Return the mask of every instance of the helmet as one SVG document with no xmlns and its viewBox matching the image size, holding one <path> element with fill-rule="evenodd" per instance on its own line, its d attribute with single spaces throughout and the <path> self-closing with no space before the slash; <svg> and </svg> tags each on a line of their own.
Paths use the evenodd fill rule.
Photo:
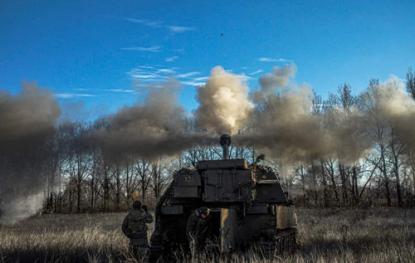
<svg viewBox="0 0 415 263">
<path fill-rule="evenodd" d="M 199 215 L 203 215 L 202 214 L 206 216 L 208 216 L 210 213 L 210 209 L 207 207 L 201 207 L 198 209 Z"/>
</svg>

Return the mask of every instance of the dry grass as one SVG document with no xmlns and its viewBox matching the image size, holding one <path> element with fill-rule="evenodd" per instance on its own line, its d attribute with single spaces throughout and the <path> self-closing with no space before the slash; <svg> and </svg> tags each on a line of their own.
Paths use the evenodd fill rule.
<svg viewBox="0 0 415 263">
<path fill-rule="evenodd" d="M 227 258 L 226 262 L 396 262 L 415 262 L 415 210 L 388 209 L 354 210 L 333 210 L 299 209 L 298 213 L 299 223 L 299 250 L 293 255 L 286 255 L 269 260 L 265 260 L 251 253 L 236 255 Z M 121 234 L 120 225 L 125 214 L 119 213 L 112 214 L 76 215 L 45 215 L 32 218 L 13 226 L 0 226 L 0 262 L 113 262 L 124 261 L 128 256 L 128 240 Z M 202 262 L 209 262 L 204 256 Z"/>
</svg>

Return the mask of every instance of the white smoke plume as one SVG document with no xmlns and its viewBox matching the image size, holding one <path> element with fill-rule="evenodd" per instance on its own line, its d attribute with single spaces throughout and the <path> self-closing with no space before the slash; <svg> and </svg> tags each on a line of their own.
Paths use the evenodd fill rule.
<svg viewBox="0 0 415 263">
<path fill-rule="evenodd" d="M 399 142 L 406 145 L 411 151 L 415 151 L 415 100 L 408 95 L 404 90 L 405 85 L 401 80 L 396 77 L 392 76 L 384 82 L 373 87 L 366 92 L 363 97 L 366 101 L 368 116 L 373 120 L 382 122 L 385 125 L 391 128 L 391 130 L 399 140 Z"/>
<path fill-rule="evenodd" d="M 36 193 L 31 193 L 18 195 L 10 202 L 2 204 L 2 215 L 0 218 L 0 224 L 13 224 L 17 222 L 27 218 L 35 214 L 42 209 L 44 198 L 45 197 L 43 191 Z"/>
<path fill-rule="evenodd" d="M 219 134 L 226 133 L 235 134 L 246 122 L 253 108 L 253 105 L 249 99 L 248 94 L 248 88 L 245 81 L 242 76 L 235 75 L 225 71 L 222 67 L 219 66 L 212 68 L 211 75 L 206 84 L 198 89 L 197 98 L 200 104 L 195 114 L 196 121 L 199 127 L 213 133 Z"/>
</svg>

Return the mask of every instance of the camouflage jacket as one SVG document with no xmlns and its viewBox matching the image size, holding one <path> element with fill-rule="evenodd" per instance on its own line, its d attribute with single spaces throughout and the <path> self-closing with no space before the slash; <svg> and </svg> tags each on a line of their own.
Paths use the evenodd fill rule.
<svg viewBox="0 0 415 263">
<path fill-rule="evenodd" d="M 194 238 L 200 241 L 200 240 L 204 240 L 208 231 L 208 227 L 209 219 L 211 218 L 203 219 L 201 218 L 197 209 L 196 211 L 191 214 L 188 219 L 186 227 L 186 233 L 188 238 Z"/>
<path fill-rule="evenodd" d="M 143 239 L 147 240 L 147 223 L 152 223 L 153 221 L 153 217 L 147 212 L 142 209 L 132 209 L 127 215 L 123 222 L 122 226 L 122 230 L 123 232 L 128 238 L 133 239 Z"/>
</svg>

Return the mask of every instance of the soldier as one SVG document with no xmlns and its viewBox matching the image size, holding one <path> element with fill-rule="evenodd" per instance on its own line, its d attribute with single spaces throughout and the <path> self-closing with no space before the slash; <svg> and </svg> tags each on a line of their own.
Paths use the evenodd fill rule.
<svg viewBox="0 0 415 263">
<path fill-rule="evenodd" d="M 128 214 L 124 220 L 122 226 L 122 230 L 125 235 L 130 239 L 129 246 L 130 251 L 139 262 L 145 262 L 149 247 L 147 235 L 147 224 L 153 222 L 153 218 L 148 212 L 146 206 L 142 205 L 140 201 L 134 201 L 132 210 Z"/>
<path fill-rule="evenodd" d="M 206 239 L 208 234 L 210 218 L 210 212 L 209 208 L 205 207 L 201 207 L 197 209 L 189 216 L 186 227 L 186 232 L 189 242 L 191 251 L 193 256 L 197 252 L 201 252 L 204 248 Z"/>
</svg>

